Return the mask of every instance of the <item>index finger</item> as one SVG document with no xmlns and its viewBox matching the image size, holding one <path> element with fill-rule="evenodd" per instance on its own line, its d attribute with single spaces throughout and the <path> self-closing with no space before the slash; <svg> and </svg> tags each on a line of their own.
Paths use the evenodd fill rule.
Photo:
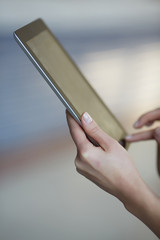
<svg viewBox="0 0 160 240">
<path fill-rule="evenodd" d="M 160 120 L 160 108 L 156 109 L 152 111 L 146 113 L 141 116 L 134 125 L 135 128 L 140 128 L 144 126 L 145 125 L 149 125 L 153 123 L 154 121 L 159 120 Z"/>
<path fill-rule="evenodd" d="M 154 130 L 148 130 L 150 131 L 145 131 L 138 133 L 126 136 L 125 139 L 129 142 L 135 142 L 139 141 L 146 140 L 154 139 Z"/>
</svg>

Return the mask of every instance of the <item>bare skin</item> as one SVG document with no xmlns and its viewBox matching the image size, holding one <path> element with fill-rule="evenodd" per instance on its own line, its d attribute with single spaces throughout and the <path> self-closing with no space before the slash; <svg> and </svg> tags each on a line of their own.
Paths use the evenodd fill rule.
<svg viewBox="0 0 160 240">
<path fill-rule="evenodd" d="M 67 119 L 70 132 L 77 149 L 77 155 L 75 159 L 75 163 L 77 171 L 100 187 L 107 192 L 111 194 L 120 200 L 124 205 L 127 210 L 138 218 L 142 221 L 160 238 L 160 201 L 159 197 L 154 194 L 144 182 L 140 176 L 136 168 L 132 159 L 129 155 L 127 151 L 116 141 L 100 129 L 92 118 L 86 113 L 82 114 L 81 121 L 83 130 L 71 116 L 67 111 Z M 96 147 L 87 139 L 85 132 L 99 144 L 99 147 Z"/>
<path fill-rule="evenodd" d="M 159 175 L 160 175 L 160 129 L 159 127 L 157 128 L 146 131 L 143 131 L 138 133 L 127 136 L 126 139 L 129 142 L 145 141 L 146 140 L 155 139 L 155 140 L 157 143 L 157 167 Z M 156 121 L 160 121 L 160 108 L 159 108 L 152 111 L 148 112 L 144 114 L 138 119 L 134 125 L 134 126 L 136 129 L 140 129 L 144 126 L 150 126 Z"/>
</svg>

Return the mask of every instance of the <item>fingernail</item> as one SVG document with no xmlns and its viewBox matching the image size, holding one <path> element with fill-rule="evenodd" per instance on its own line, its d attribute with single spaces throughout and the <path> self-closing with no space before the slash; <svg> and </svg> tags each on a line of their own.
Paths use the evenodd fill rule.
<svg viewBox="0 0 160 240">
<path fill-rule="evenodd" d="M 92 121 L 92 119 L 90 115 L 86 112 L 83 114 L 83 119 L 86 124 L 90 124 Z"/>
<path fill-rule="evenodd" d="M 136 129 L 139 125 L 139 121 L 136 121 L 134 125 L 134 126 Z"/>
<path fill-rule="evenodd" d="M 132 139 L 132 135 L 129 135 L 124 138 L 127 140 L 128 140 Z"/>
</svg>

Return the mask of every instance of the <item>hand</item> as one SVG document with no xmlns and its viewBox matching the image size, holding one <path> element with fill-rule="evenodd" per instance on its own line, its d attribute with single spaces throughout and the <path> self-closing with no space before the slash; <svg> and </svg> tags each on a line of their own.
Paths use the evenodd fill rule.
<svg viewBox="0 0 160 240">
<path fill-rule="evenodd" d="M 71 135 L 76 145 L 77 149 L 77 155 L 75 160 L 75 164 L 78 172 L 85 176 L 104 190 L 118 198 L 123 203 L 127 210 L 133 214 L 146 224 L 159 238 L 160 236 L 160 199 L 149 189 L 141 178 L 132 160 L 127 152 L 119 143 L 102 131 L 87 113 L 84 113 L 81 118 L 82 128 L 80 126 L 71 116 L 67 111 L 67 119 L 70 130 Z M 87 135 L 97 142 L 99 145 L 98 147 L 94 146 L 87 138 L 85 133 L 86 131 Z"/>
<path fill-rule="evenodd" d="M 127 136 L 126 139 L 129 142 L 135 142 L 144 140 L 155 139 L 155 140 L 157 143 L 157 165 L 159 176 L 160 174 L 160 129 L 159 127 L 157 128 L 146 131 L 141 132 Z M 159 108 L 152 111 L 148 112 L 147 113 L 142 115 L 136 122 L 134 125 L 135 128 L 138 129 L 142 128 L 144 126 L 151 126 L 156 120 L 160 120 L 160 108 Z"/>
<path fill-rule="evenodd" d="M 75 160 L 75 164 L 78 172 L 85 176 L 104 190 L 118 198 L 123 203 L 127 210 L 137 217 L 142 221 L 160 238 L 160 200 L 146 185 L 139 175 L 137 170 L 132 160 L 126 150 L 116 141 L 102 131 L 87 113 L 84 113 L 81 118 L 81 121 L 83 129 L 80 126 L 71 116 L 67 111 L 66 113 L 71 135 L 76 145 L 77 149 L 77 155 Z M 85 132 L 86 132 L 88 136 L 95 140 L 99 145 L 98 147 L 94 146 L 87 138 Z"/>
<path fill-rule="evenodd" d="M 81 120 L 82 126 L 84 130 L 78 124 L 67 111 L 67 119 L 70 130 L 71 135 L 76 145 L 77 149 L 77 155 L 75 160 L 75 164 L 78 172 L 80 173 L 106 191 L 119 199 L 123 202 L 125 206 L 128 204 L 129 200 L 133 201 L 137 196 L 137 186 L 141 187 L 140 186 L 144 185 L 132 160 L 128 153 L 119 143 L 102 131 L 86 112 L 83 114 Z M 96 147 L 87 139 L 85 132 L 100 145 Z"/>
</svg>

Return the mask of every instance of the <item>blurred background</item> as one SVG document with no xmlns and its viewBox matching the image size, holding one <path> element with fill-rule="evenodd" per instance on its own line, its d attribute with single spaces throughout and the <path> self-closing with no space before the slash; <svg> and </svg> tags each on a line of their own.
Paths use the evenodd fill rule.
<svg viewBox="0 0 160 240">
<path fill-rule="evenodd" d="M 124 127 L 128 133 L 136 131 L 131 127 L 135 120 L 143 113 L 160 106 L 160 7 L 160 2 L 156 0 L 116 0 L 112 1 L 106 0 L 86 0 L 76 1 L 70 0 L 52 1 L 30 0 L 26 1 L 22 0 L 0 0 L 0 7 L 0 145 L 0 240 L 18 240 L 53 239 L 57 240 L 70 239 L 83 240 L 126 239 L 158 239 L 155 235 L 137 219 L 129 214 L 118 200 L 106 193 L 84 178 L 76 173 L 74 163 L 76 150 L 69 134 L 65 116 L 65 109 L 49 87 L 22 51 L 13 38 L 13 31 L 40 17 L 44 20 L 77 64 L 83 73 Z M 129 152 L 132 156 L 140 173 L 146 182 L 156 193 L 160 195 L 160 182 L 156 168 L 156 145 L 154 141 L 149 141 L 131 144 Z"/>
</svg>

